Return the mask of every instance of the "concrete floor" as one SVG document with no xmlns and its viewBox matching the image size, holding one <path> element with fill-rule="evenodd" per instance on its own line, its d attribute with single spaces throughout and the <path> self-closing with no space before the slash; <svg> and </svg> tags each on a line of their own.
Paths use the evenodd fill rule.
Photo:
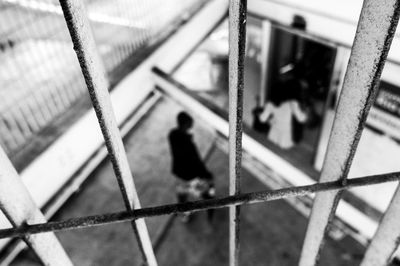
<svg viewBox="0 0 400 266">
<path fill-rule="evenodd" d="M 307 222 L 304 217 L 282 200 L 273 202 L 242 207 L 240 265 L 296 265 L 301 249 Z M 174 125 L 175 116 L 182 108 L 171 101 L 163 99 L 140 125 L 128 135 L 125 141 L 128 156 L 134 174 L 139 196 L 144 207 L 175 202 L 174 191 L 174 178 L 170 173 L 170 164 L 169 149 L 166 137 L 169 131 Z M 153 243 L 157 242 L 156 254 L 160 265 L 228 265 L 228 213 L 225 209 L 217 211 L 212 224 L 208 224 L 204 213 L 198 213 L 190 224 L 184 224 L 177 219 L 165 216 L 146 219 Z M 75 265 L 140 265 L 140 257 L 129 222 L 93 228 L 57 233 L 59 238 Z M 106 161 L 96 169 L 80 192 L 70 199 L 66 206 L 59 211 L 54 220 L 60 220 L 68 218 L 123 210 L 123 204 L 110 163 Z M 211 151 L 207 164 L 215 176 L 218 196 L 226 196 L 228 189 L 228 156 L 213 145 L 215 134 L 202 122 L 195 119 L 194 138 L 203 155 Z M 353 241 L 338 243 L 328 239 L 323 252 L 320 265 L 357 265 L 362 257 L 364 249 Z M 244 192 L 266 189 L 264 185 L 244 170 L 242 182 Z M 40 265 L 31 251 L 25 251 L 11 265 Z"/>
</svg>

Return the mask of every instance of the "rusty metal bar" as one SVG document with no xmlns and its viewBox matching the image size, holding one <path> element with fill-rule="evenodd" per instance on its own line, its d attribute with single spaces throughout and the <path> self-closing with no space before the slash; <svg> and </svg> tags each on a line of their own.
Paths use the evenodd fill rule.
<svg viewBox="0 0 400 266">
<path fill-rule="evenodd" d="M 352 188 L 389 182 L 400 181 L 400 173 L 388 173 L 386 174 L 351 179 L 344 185 L 340 180 L 332 182 L 319 183 L 306 186 L 292 187 L 275 190 L 267 190 L 243 194 L 234 195 L 218 199 L 206 200 L 177 204 L 163 205 L 155 207 L 136 209 L 129 211 L 118 212 L 70 219 L 63 221 L 38 224 L 30 224 L 11 229 L 6 229 L 0 230 L 0 239 L 10 237 L 21 237 L 27 235 L 48 232 L 84 228 L 134 220 L 149 217 L 179 213 L 191 211 L 201 211 L 213 208 L 223 208 L 233 206 L 253 204 L 277 200 L 292 197 L 306 196 L 317 192 L 340 191 Z"/>
<path fill-rule="evenodd" d="M 229 7 L 229 181 L 229 195 L 238 195 L 240 192 L 241 167 L 242 145 L 242 126 L 243 104 L 244 70 L 246 30 L 247 0 L 230 0 Z M 239 235 L 240 227 L 240 206 L 231 206 L 229 209 L 229 256 L 230 266 L 238 266 L 239 247 L 240 243 Z"/>
<path fill-rule="evenodd" d="M 366 252 L 363 260 L 360 266 L 382 266 L 389 265 L 392 257 L 399 245 L 400 233 L 400 228 L 399 224 L 400 218 L 400 187 L 398 186 L 397 190 L 393 197 L 391 202 L 386 212 L 381 221 L 380 225 L 377 230 Z"/>
<path fill-rule="evenodd" d="M 347 177 L 371 104 L 374 102 L 381 74 L 399 18 L 399 0 L 365 0 L 363 6 L 360 17 L 348 67 L 346 73 L 333 127 L 328 146 L 327 153 L 321 175 L 320 182 L 334 181 L 339 180 L 346 185 Z M 340 198 L 340 191 L 331 191 L 324 193 L 318 193 L 314 201 L 300 260 L 299 266 L 311 266 L 317 263 L 320 251 L 323 245 L 324 236 L 329 227 L 330 222 L 333 218 Z"/>
<path fill-rule="evenodd" d="M 127 210 L 130 211 L 141 207 L 126 154 L 114 114 L 108 89 L 108 83 L 105 77 L 105 72 L 97 50 L 93 36 L 86 13 L 83 1 L 73 0 L 60 0 L 61 5 L 74 46 L 89 92 L 101 129 L 114 170 L 122 195 Z M 156 266 L 157 264 L 149 235 L 144 219 L 139 219 L 132 222 L 133 228 L 138 240 L 138 244 L 144 260 L 147 265 Z"/>
<path fill-rule="evenodd" d="M 24 227 L 25 224 L 45 223 L 46 219 L 34 202 L 25 186 L 22 182 L 20 177 L 2 148 L 0 148 L 0 208 L 14 227 L 19 228 Z M 59 242 L 54 233 L 48 233 L 41 235 L 27 235 L 23 237 L 25 241 L 36 253 L 44 265 L 50 265 L 71 266 L 73 265 L 68 256 Z"/>
</svg>

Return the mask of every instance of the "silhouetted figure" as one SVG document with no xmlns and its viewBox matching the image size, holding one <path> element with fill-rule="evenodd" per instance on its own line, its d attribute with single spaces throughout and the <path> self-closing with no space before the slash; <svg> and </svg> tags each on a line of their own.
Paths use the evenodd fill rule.
<svg viewBox="0 0 400 266">
<path fill-rule="evenodd" d="M 193 118 L 185 112 L 180 112 L 177 117 L 177 127 L 171 130 L 168 137 L 171 150 L 172 160 L 172 172 L 177 178 L 177 194 L 178 202 L 182 203 L 192 199 L 209 199 L 213 198 L 215 193 L 212 174 L 208 171 L 200 156 L 196 146 L 192 140 L 192 135 L 188 132 L 193 126 Z M 208 218 L 211 219 L 213 214 L 213 210 L 208 210 Z M 187 214 L 183 216 L 183 221 L 188 221 L 189 215 Z"/>
<path fill-rule="evenodd" d="M 260 121 L 264 122 L 268 121 L 270 128 L 268 132 L 268 139 L 275 144 L 284 149 L 288 149 L 294 146 L 295 142 L 294 121 L 298 123 L 305 123 L 307 119 L 307 112 L 301 108 L 298 98 L 297 93 L 299 90 L 299 82 L 293 79 L 291 82 L 287 82 L 281 89 L 279 94 L 275 95 L 274 100 L 266 103 L 262 112 L 259 117 Z"/>
<path fill-rule="evenodd" d="M 8 40 L 8 44 L 10 48 L 13 48 L 15 44 L 13 40 Z"/>
</svg>

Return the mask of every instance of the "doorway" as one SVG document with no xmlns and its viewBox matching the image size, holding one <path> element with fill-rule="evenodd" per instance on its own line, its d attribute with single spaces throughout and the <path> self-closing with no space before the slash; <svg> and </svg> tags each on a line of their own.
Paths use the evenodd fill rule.
<svg viewBox="0 0 400 266">
<path fill-rule="evenodd" d="M 265 74 L 268 78 L 264 91 L 265 102 L 272 102 L 278 106 L 283 103 L 277 99 L 286 98 L 289 93 L 307 115 L 307 120 L 301 122 L 296 119 L 292 119 L 290 128 L 294 144 L 289 150 L 291 155 L 309 166 L 313 167 L 317 155 L 320 137 L 326 111 L 329 105 L 330 97 L 333 84 L 332 82 L 335 65 L 335 60 L 337 53 L 337 47 L 328 43 L 308 37 L 304 34 L 298 34 L 298 30 L 287 29 L 280 26 L 276 26 L 272 25 L 271 30 L 270 50 L 268 53 L 268 66 Z"/>
</svg>

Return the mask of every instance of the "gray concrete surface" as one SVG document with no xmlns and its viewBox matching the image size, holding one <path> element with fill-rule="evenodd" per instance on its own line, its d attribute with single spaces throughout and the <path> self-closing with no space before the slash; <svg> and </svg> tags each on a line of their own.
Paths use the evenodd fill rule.
<svg viewBox="0 0 400 266">
<path fill-rule="evenodd" d="M 174 179 L 170 172 L 170 160 L 169 149 L 166 137 L 168 132 L 174 125 L 175 116 L 182 108 L 169 100 L 162 100 L 143 122 L 128 135 L 125 141 L 129 160 L 133 171 L 140 198 L 144 207 L 175 202 L 174 189 Z M 240 257 L 241 265 L 296 265 L 299 256 L 307 222 L 304 217 L 282 200 L 274 202 L 242 207 L 241 238 L 241 250 Z M 153 242 L 159 237 L 161 232 L 166 229 L 164 237 L 158 246 L 156 253 L 160 266 L 173 265 L 193 266 L 200 265 L 228 265 L 228 215 L 227 210 L 217 210 L 212 225 L 207 222 L 205 213 L 198 213 L 190 223 L 184 224 L 175 217 L 169 225 L 167 216 L 146 219 Z M 139 253 L 129 224 L 125 223 L 59 233 L 57 235 L 75 264 L 80 266 L 115 265 L 140 265 Z M 110 163 L 106 161 L 96 169 L 80 192 L 76 194 L 56 216 L 53 220 L 60 220 L 68 218 L 123 210 L 124 207 Z M 339 243 L 328 239 L 327 245 L 322 254 L 321 265 L 357 265 L 362 256 L 364 249 L 353 241 L 343 241 Z M 228 156 L 220 150 L 214 147 L 207 162 L 208 166 L 215 176 L 218 196 L 226 195 L 228 190 Z M 204 156 L 213 145 L 214 134 L 205 123 L 195 119 L 194 138 Z M 266 189 L 267 188 L 247 172 L 243 170 L 243 192 Z M 25 251 L 11 265 L 40 265 L 30 251 Z"/>
</svg>

